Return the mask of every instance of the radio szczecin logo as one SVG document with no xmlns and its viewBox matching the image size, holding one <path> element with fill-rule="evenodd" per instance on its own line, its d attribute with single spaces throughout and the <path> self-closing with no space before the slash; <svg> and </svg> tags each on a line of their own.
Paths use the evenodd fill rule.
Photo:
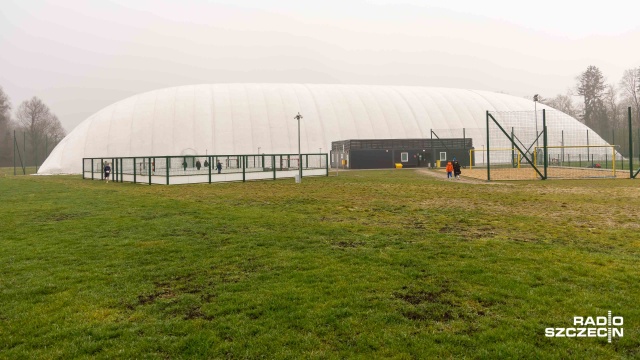
<svg viewBox="0 0 640 360">
<path fill-rule="evenodd" d="M 613 337 L 623 337 L 623 327 L 624 320 L 622 316 L 612 316 L 611 311 L 608 311 L 608 316 L 587 317 L 575 316 L 573 318 L 573 323 L 574 327 L 562 328 L 545 328 L 545 337 L 588 337 L 607 338 L 609 343 L 611 343 Z"/>
</svg>

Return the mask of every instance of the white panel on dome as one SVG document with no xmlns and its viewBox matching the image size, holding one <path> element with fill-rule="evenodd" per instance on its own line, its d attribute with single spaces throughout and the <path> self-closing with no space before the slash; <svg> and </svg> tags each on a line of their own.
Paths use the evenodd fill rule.
<svg viewBox="0 0 640 360">
<path fill-rule="evenodd" d="M 157 99 L 159 92 L 155 91 L 145 93 L 138 95 L 135 110 L 132 115 L 129 131 L 130 151 L 129 156 L 147 156 L 151 154 L 150 146 L 156 106 Z M 95 156 L 104 156 L 105 152 Z M 126 133 L 127 129 L 119 129 Z"/>
<path fill-rule="evenodd" d="M 144 142 L 148 144 L 148 148 L 147 155 L 157 156 L 170 155 L 179 155 L 182 148 L 173 145 L 176 143 L 175 138 L 180 139 L 185 135 L 181 134 L 174 136 L 175 133 L 182 131 L 180 124 L 175 121 L 176 95 L 179 88 L 160 89 L 158 92 L 153 120 L 153 125 L 150 130 L 151 138 L 145 138 Z"/>
</svg>

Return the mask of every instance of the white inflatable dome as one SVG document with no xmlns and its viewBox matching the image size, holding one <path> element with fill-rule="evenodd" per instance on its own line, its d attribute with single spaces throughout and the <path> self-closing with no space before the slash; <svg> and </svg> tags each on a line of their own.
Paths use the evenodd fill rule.
<svg viewBox="0 0 640 360">
<path fill-rule="evenodd" d="M 164 156 L 187 154 L 246 154 L 267 153 L 297 153 L 297 121 L 293 118 L 299 111 L 304 117 L 301 121 L 301 152 L 306 153 L 329 152 L 332 141 L 350 139 L 429 138 L 431 129 L 485 129 L 486 111 L 532 111 L 535 103 L 526 99 L 493 92 L 457 89 L 404 86 L 279 84 L 206 84 L 161 89 L 136 95 L 115 103 L 99 111 L 81 123 L 60 142 L 39 169 L 38 174 L 79 174 L 82 170 L 82 158 L 89 157 Z M 476 149 L 486 142 L 482 131 L 468 132 L 466 137 L 472 137 Z M 564 123 L 580 128 L 588 128 L 571 117 L 562 113 Z M 537 104 L 538 110 L 549 107 Z"/>
</svg>

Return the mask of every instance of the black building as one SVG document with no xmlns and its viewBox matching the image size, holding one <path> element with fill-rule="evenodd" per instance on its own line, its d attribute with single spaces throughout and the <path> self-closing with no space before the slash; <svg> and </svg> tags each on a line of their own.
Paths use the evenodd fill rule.
<svg viewBox="0 0 640 360">
<path fill-rule="evenodd" d="M 345 140 L 332 142 L 331 155 L 331 167 L 337 166 L 354 169 L 394 168 L 399 163 L 404 167 L 436 167 L 439 163 L 442 168 L 455 157 L 463 166 L 469 166 L 469 150 L 473 148 L 472 138 L 452 138 L 448 139 L 381 139 Z"/>
</svg>

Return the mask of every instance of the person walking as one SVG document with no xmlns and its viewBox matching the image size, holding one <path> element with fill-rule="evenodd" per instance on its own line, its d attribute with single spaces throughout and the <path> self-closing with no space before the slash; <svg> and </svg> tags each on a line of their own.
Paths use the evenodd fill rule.
<svg viewBox="0 0 640 360">
<path fill-rule="evenodd" d="M 196 165 L 197 170 L 200 170 L 201 166 L 201 163 L 199 159 L 197 160 L 195 165 Z"/>
<path fill-rule="evenodd" d="M 453 165 L 453 169 L 455 178 L 458 180 L 460 179 L 461 171 L 461 166 L 459 162 L 454 158 Z"/>
<path fill-rule="evenodd" d="M 217 169 L 219 175 L 221 173 L 222 165 L 220 161 L 218 161 L 216 165 L 216 169 Z"/>
<path fill-rule="evenodd" d="M 187 159 L 184 159 L 182 165 L 185 172 L 186 172 L 188 164 L 186 160 Z"/>
<path fill-rule="evenodd" d="M 453 166 L 451 161 L 449 161 L 446 166 L 447 177 L 448 181 L 449 179 L 450 181 L 453 176 Z"/>
<path fill-rule="evenodd" d="M 109 181 L 109 177 L 111 172 L 111 168 L 109 163 L 105 163 L 107 164 L 104 167 L 104 174 L 107 184 Z"/>
</svg>

